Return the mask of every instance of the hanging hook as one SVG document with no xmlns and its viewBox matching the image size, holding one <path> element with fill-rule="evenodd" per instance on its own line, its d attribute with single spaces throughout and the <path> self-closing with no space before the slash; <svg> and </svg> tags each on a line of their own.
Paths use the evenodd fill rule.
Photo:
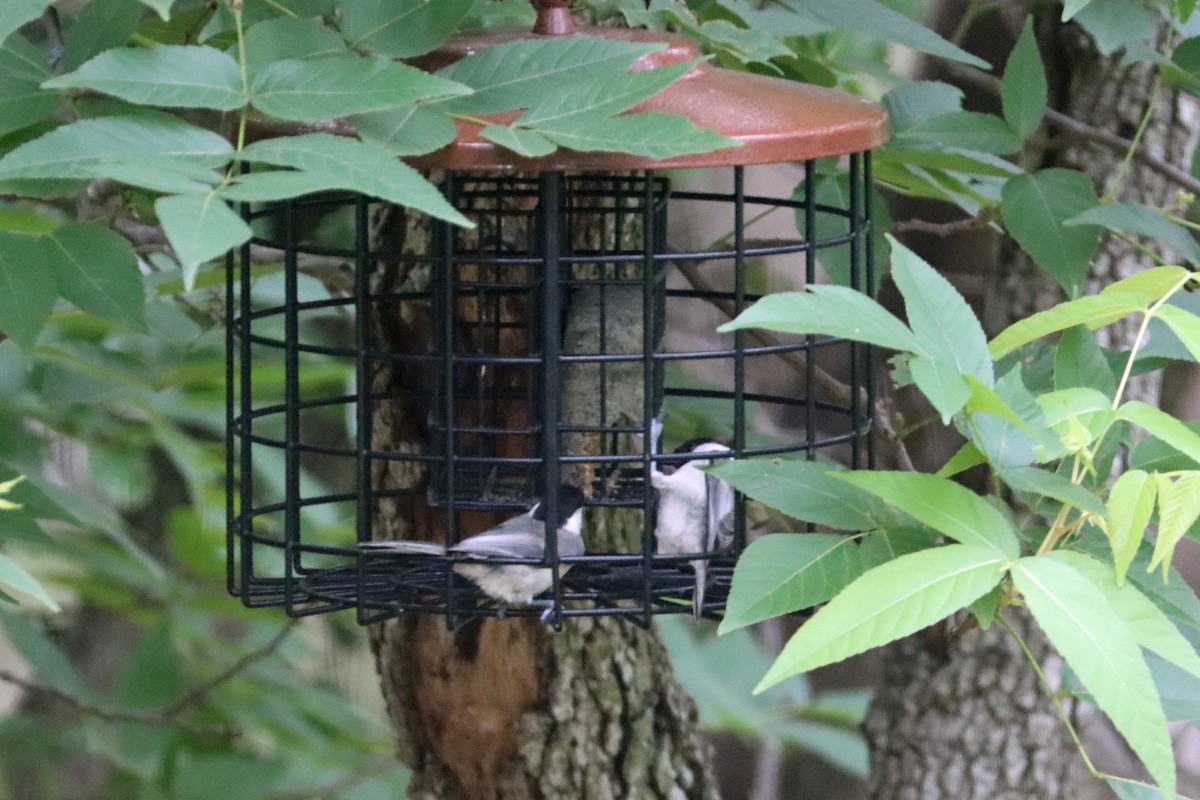
<svg viewBox="0 0 1200 800">
<path fill-rule="evenodd" d="M 556 36 L 569 35 L 576 33 L 576 26 L 571 14 L 571 0 L 530 0 L 537 11 L 537 19 L 533 28 L 534 34 Z"/>
</svg>

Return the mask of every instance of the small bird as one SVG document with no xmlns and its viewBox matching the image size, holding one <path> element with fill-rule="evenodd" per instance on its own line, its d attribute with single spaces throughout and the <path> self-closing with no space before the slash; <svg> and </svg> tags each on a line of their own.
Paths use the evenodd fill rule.
<svg viewBox="0 0 1200 800">
<path fill-rule="evenodd" d="M 419 554 L 477 559 L 543 559 L 545 552 L 545 515 L 543 503 L 539 500 L 527 513 L 511 518 L 492 528 L 467 538 L 447 549 L 440 543 L 406 540 L 382 540 L 359 543 L 360 551 Z M 552 588 L 552 573 L 549 568 L 517 564 L 456 563 L 452 570 L 472 581 L 486 594 L 500 603 L 502 612 L 510 605 L 548 605 L 553 601 L 534 601 L 535 597 Z M 557 501 L 558 524 L 557 533 L 557 553 L 560 558 L 584 554 L 582 535 L 583 493 L 574 486 L 563 484 L 559 487 Z M 541 616 L 547 622 L 553 609 L 550 604 Z M 566 573 L 570 565 L 561 565 L 560 574 Z"/>
<path fill-rule="evenodd" d="M 713 552 L 727 546 L 732 538 L 732 523 L 735 500 L 734 490 L 727 482 L 698 469 L 713 464 L 713 459 L 697 458 L 683 463 L 671 473 L 663 473 L 655 463 L 651 467 L 651 483 L 659 493 L 659 504 L 656 530 L 657 552 L 667 554 Z M 693 616 L 698 619 L 702 616 L 707 579 L 707 558 L 691 561 L 695 574 L 695 585 L 693 597 Z M 708 439 L 693 439 L 676 449 L 676 453 L 713 454 L 730 452 L 727 446 Z M 655 429 L 651 445 L 653 454 L 656 450 L 660 427 Z"/>
</svg>

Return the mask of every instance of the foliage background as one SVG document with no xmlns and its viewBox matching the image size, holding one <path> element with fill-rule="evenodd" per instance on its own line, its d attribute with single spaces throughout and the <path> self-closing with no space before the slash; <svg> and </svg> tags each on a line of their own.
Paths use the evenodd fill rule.
<svg viewBox="0 0 1200 800">
<path fill-rule="evenodd" d="M 524 123 L 489 131 L 502 144 L 532 155 L 560 145 L 660 154 L 712 149 L 720 140 L 675 121 L 619 116 L 665 76 L 632 78 L 624 72 L 635 50 L 581 55 L 575 72 L 504 92 L 498 70 L 484 76 L 451 71 L 436 80 L 389 61 L 425 52 L 458 27 L 530 23 L 525 0 L 421 2 L 361 0 L 246 0 L 244 10 L 201 0 L 98 0 L 50 5 L 43 0 L 9 0 L 0 17 L 0 332 L 0 475 L 7 507 L 0 511 L 0 587 L 12 600 L 0 618 L 13 656 L 0 675 L 13 689 L 0 733 L 7 794 L 12 797 L 390 798 L 403 796 L 404 770 L 393 762 L 360 630 L 338 617 L 288 624 L 269 612 L 245 611 L 224 594 L 224 270 L 215 258 L 250 234 L 226 203 L 348 187 L 453 218 L 433 188 L 394 158 L 435 149 L 453 135 L 452 117 L 537 105 Z M 1176 258 L 1200 264 L 1187 193 L 1167 209 L 1122 199 L 1124 169 L 1099 191 L 1079 171 L 1038 168 L 1049 94 L 1030 11 L 1019 8 L 1003 18 L 1018 42 L 999 68 L 998 114 L 963 109 L 964 92 L 948 83 L 913 79 L 903 56 L 926 53 L 976 81 L 987 63 L 911 20 L 928 9 L 914 3 L 699 0 L 690 3 L 596 0 L 593 15 L 691 34 L 722 65 L 845 88 L 883 101 L 891 117 L 894 140 L 876 155 L 876 176 L 889 197 L 923 199 L 956 209 L 958 230 L 1003 228 L 1069 297 L 1083 293 L 1101 232 L 1168 244 Z M 862 690 L 814 692 L 803 677 L 754 698 L 749 693 L 782 642 L 782 629 L 767 625 L 764 645 L 742 630 L 713 641 L 674 627 L 664 630 L 708 724 L 774 752 L 799 746 L 858 776 L 866 770 L 865 744 L 853 731 L 867 705 Z M 1073 0 L 1048 13 L 1069 16 L 1102 50 L 1152 64 L 1173 91 L 1198 86 L 1200 56 L 1190 4 Z M 245 144 L 250 113 L 298 122 L 353 116 L 365 143 L 300 136 L 273 146 Z M 1194 349 L 1156 326 L 1141 367 L 1195 358 Z M 343 290 L 336 269 L 308 271 L 302 289 L 312 299 Z M 326 363 L 305 374 L 314 383 L 348 385 L 346 368 Z M 279 265 L 262 253 L 258 292 L 279 293 Z M 1160 162 L 1158 168 L 1188 192 L 1200 186 L 1189 170 Z M 699 414 L 673 422 L 679 436 L 720 426 Z M 838 192 L 841 164 L 822 163 L 823 192 Z M 1172 696 L 1194 696 L 1195 683 L 1173 674 Z M 1141 462 L 1180 454 L 1150 441 Z M 282 371 L 265 365 L 259 382 L 282 389 Z M 258 165 L 247 179 L 227 168 L 235 157 Z M 604 89 L 602 99 L 586 110 L 577 98 Z M 969 8 L 967 19 L 997 11 L 983 2 Z M 336 221 L 326 220 L 319 236 L 337 237 Z M 1133 161 L 1139 131 L 1123 140 Z M 558 79 L 571 95 L 546 90 Z M 1175 302 L 1195 312 L 1194 295 Z"/>
</svg>

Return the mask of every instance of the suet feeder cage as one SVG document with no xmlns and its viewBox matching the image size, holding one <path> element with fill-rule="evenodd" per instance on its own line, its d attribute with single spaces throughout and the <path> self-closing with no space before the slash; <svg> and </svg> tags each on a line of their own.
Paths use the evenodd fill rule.
<svg viewBox="0 0 1200 800">
<path fill-rule="evenodd" d="M 556 626 L 572 616 L 616 615 L 647 626 L 656 614 L 692 612 L 693 560 L 708 560 L 709 584 L 702 612 L 715 617 L 724 609 L 733 567 L 746 542 L 745 502 L 739 494 L 732 520 L 732 542 L 715 552 L 665 555 L 656 551 L 657 494 L 649 478 L 652 468 L 669 472 L 693 456 L 685 452 L 653 452 L 648 445 L 655 419 L 704 412 L 731 449 L 715 458 L 836 456 L 857 466 L 868 465 L 872 389 L 868 346 L 810 335 L 769 342 L 744 331 L 718 336 L 711 330 L 761 297 L 766 263 L 794 287 L 817 282 L 826 259 L 843 263 L 850 287 L 873 292 L 869 211 L 870 149 L 886 140 L 886 116 L 878 106 L 838 91 L 701 64 L 636 109 L 676 113 L 743 143 L 738 147 L 658 161 L 624 154 L 561 150 L 542 158 L 521 158 L 479 136 L 479 125 L 460 121 L 454 143 L 409 162 L 439 181 L 448 200 L 476 225 L 473 230 L 400 211 L 370 197 L 326 194 L 244 208 L 260 244 L 283 252 L 283 280 L 267 285 L 252 266 L 250 245 L 230 257 L 228 300 L 229 589 L 248 606 L 282 606 L 293 616 L 354 609 L 363 624 L 412 613 L 444 615 L 453 625 L 481 615 L 539 616 L 542 608 L 498 608 L 444 556 L 379 554 L 356 544 L 391 537 L 456 543 L 526 509 L 564 482 L 583 490 L 587 506 L 628 509 L 639 531 L 624 548 L 588 542 L 584 556 L 560 556 L 550 524 L 542 566 L 551 569 L 551 587 L 542 597 Z M 572 35 L 569 14 L 555 3 L 540 10 L 538 31 L 489 31 L 451 41 L 423 63 L 432 69 L 517 37 Z M 637 68 L 691 61 L 700 55 L 685 37 L 639 30 L 589 29 L 588 34 L 668 44 Z M 797 164 L 802 179 L 794 194 L 773 198 L 751 191 L 747 166 Z M 314 258 L 346 262 L 345 290 L 311 296 L 303 265 Z M 718 220 L 707 247 L 671 247 L 669 217 Z M 758 240 L 751 223 L 768 212 L 795 219 L 795 234 Z M 342 246 L 314 240 L 312 218 L 346 220 Z M 820 193 L 821 167 L 835 162 L 849 174 L 833 202 Z M 832 398 L 818 384 L 818 363 L 836 367 L 851 391 Z M 707 189 L 672 187 L 674 169 L 704 169 Z M 677 321 L 703 320 L 708 339 L 676 334 Z M 354 376 L 340 384 L 310 378 L 332 366 Z M 801 366 L 793 381 L 760 379 L 786 364 Z M 349 444 L 328 433 L 337 423 L 353 432 Z M 340 335 L 329 326 L 331 312 L 348 320 Z M 756 421 L 774 420 L 773 434 Z"/>
</svg>

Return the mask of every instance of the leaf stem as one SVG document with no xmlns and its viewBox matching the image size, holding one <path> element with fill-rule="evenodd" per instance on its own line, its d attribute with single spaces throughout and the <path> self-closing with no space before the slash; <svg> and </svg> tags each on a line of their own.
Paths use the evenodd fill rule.
<svg viewBox="0 0 1200 800">
<path fill-rule="evenodd" d="M 1125 176 L 1156 109 L 1161 93 L 1161 83 L 1157 83 L 1148 102 L 1138 128 L 1127 150 L 1119 168 L 1103 198 L 1100 203 L 1112 203 L 1124 180 Z"/>
<path fill-rule="evenodd" d="M 1128 383 L 1137 354 L 1140 349 L 1149 325 L 1158 310 L 1179 291 L 1193 279 L 1190 272 L 1178 281 L 1176 285 L 1161 298 L 1144 312 L 1143 317 L 1132 346 L 1121 378 L 1113 399 L 1112 410 L 1118 409 L 1121 403 L 1122 396 Z"/>
<path fill-rule="evenodd" d="M 250 93 L 249 89 L 248 72 L 245 45 L 243 14 L 240 3 L 234 3 L 233 8 L 236 28 L 239 64 L 241 75 L 244 100 L 239 115 L 239 127 L 236 148 L 238 154 L 244 149 Z"/>
<path fill-rule="evenodd" d="M 1002 612 L 998 611 L 996 617 L 1014 638 L 1029 661 L 1066 727 L 1082 758 L 1085 765 L 1091 774 L 1099 779 L 1102 775 L 1095 767 L 1083 746 L 1078 734 L 1059 698 L 1029 647 Z"/>
</svg>

